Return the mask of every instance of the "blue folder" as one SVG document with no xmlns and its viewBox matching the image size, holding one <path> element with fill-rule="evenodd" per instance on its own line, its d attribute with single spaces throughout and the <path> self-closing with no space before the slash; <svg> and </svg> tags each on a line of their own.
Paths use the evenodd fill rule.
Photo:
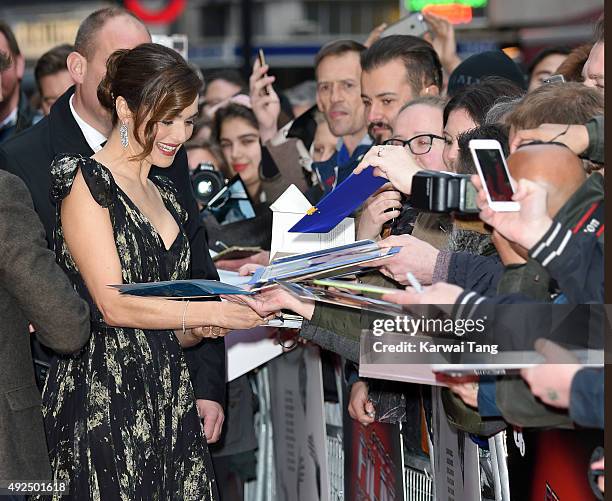
<svg viewBox="0 0 612 501">
<path fill-rule="evenodd" d="M 190 280 L 181 280 L 111 285 L 111 287 L 118 289 L 121 294 L 126 294 L 138 296 L 151 297 L 186 298 L 209 297 L 223 295 L 248 295 L 253 293 L 232 285 L 213 280 L 197 279 Z"/>
<path fill-rule="evenodd" d="M 373 176 L 373 167 L 369 167 L 357 175 L 351 174 L 330 193 L 326 196 L 289 230 L 289 232 L 306 233 L 326 233 L 333 229 L 345 218 L 361 205 L 378 189 L 388 182 L 387 178 Z"/>
</svg>

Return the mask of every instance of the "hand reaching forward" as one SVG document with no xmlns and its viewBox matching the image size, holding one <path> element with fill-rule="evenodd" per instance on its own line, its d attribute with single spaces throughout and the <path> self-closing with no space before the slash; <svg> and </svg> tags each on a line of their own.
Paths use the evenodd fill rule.
<svg viewBox="0 0 612 501">
<path fill-rule="evenodd" d="M 368 151 L 354 171 L 354 174 L 359 174 L 364 170 L 370 166 L 374 167 L 374 175 L 388 179 L 395 189 L 405 194 L 411 194 L 412 178 L 415 173 L 422 170 L 415 161 L 414 159 L 403 146 L 390 145 L 374 146 Z"/>
<path fill-rule="evenodd" d="M 302 300 L 294 296 L 284 289 L 278 286 L 273 286 L 262 290 L 251 296 L 228 296 L 227 299 L 233 301 L 238 301 L 250 307 L 261 316 L 269 318 L 278 315 L 282 309 L 291 310 L 307 319 L 311 319 L 314 311 L 314 304 L 312 301 Z"/>
<path fill-rule="evenodd" d="M 225 301 L 219 304 L 220 312 L 219 318 L 215 321 L 215 325 L 228 330 L 240 330 L 253 328 L 266 322 L 266 315 L 260 315 L 246 302 L 241 302 L 233 301 Z M 227 298 L 234 298 L 238 296 L 229 296 Z"/>
<path fill-rule="evenodd" d="M 391 236 L 383 240 L 378 243 L 379 247 L 386 248 L 399 246 L 401 248 L 400 252 L 389 258 L 370 263 L 370 266 L 380 265 L 380 272 L 403 285 L 408 285 L 407 273 L 410 272 L 423 284 L 431 284 L 436 261 L 440 251 L 428 243 L 410 235 L 399 235 L 397 236 Z"/>
<path fill-rule="evenodd" d="M 463 289 L 455 285 L 439 282 L 429 287 L 423 287 L 423 292 L 419 293 L 412 287 L 407 287 L 405 291 L 399 291 L 396 293 L 383 295 L 381 299 L 401 305 L 436 305 L 448 313 L 451 313 L 453 306 L 463 291 Z"/>
</svg>

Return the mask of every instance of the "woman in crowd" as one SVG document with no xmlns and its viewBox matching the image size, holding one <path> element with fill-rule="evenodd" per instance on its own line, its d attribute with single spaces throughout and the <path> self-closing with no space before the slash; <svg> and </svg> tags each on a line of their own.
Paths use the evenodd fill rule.
<svg viewBox="0 0 612 501">
<path fill-rule="evenodd" d="M 447 170 L 456 172 L 459 153 L 458 138 L 461 134 L 484 123 L 488 110 L 499 100 L 523 96 L 523 91 L 510 81 L 499 77 L 487 77 L 478 84 L 463 88 L 446 105 L 443 116 L 445 144 L 443 152 L 443 158 Z"/>
<path fill-rule="evenodd" d="M 266 202 L 266 198 L 259 175 L 260 165 L 262 161 L 262 150 L 258 122 L 252 110 L 246 106 L 235 103 L 231 103 L 215 112 L 213 134 L 216 141 L 221 147 L 227 163 L 234 172 L 239 175 L 245 186 L 254 204 Z"/>
<path fill-rule="evenodd" d="M 185 145 L 188 159 L 188 163 L 190 171 L 194 171 L 201 163 L 211 163 L 215 169 L 223 174 L 227 179 L 231 179 L 236 174 L 229 166 L 219 145 L 207 139 L 206 140 L 192 141 Z"/>
<path fill-rule="evenodd" d="M 148 176 L 151 166 L 170 167 L 179 148 L 189 139 L 197 109 L 197 93 L 201 83 L 195 73 L 175 51 L 155 44 L 143 44 L 133 49 L 116 51 L 108 60 L 106 76 L 98 88 L 98 99 L 111 115 L 114 127 L 105 146 L 91 158 L 69 153 L 58 157 L 52 165 L 52 197 L 57 203 L 58 228 L 55 237 L 56 257 L 81 295 L 90 303 L 92 332 L 89 342 L 77 356 L 60 358 L 51 368 L 44 394 L 43 410 L 54 478 L 68 483 L 70 499 L 190 500 L 217 499 L 217 490 L 182 348 L 196 344 L 204 337 L 217 337 L 233 329 L 245 329 L 262 323 L 263 319 L 249 308 L 232 303 L 176 301 L 120 295 L 110 284 L 182 279 L 189 278 L 189 244 L 182 227 L 187 215 L 177 201 L 174 185 L 163 176 Z"/>
<path fill-rule="evenodd" d="M 528 69 L 529 80 L 528 87 L 528 93 L 543 85 L 549 77 L 557 73 L 557 70 L 566 59 L 572 50 L 567 47 L 559 46 L 554 47 L 549 47 L 540 51 L 531 62 Z"/>
</svg>

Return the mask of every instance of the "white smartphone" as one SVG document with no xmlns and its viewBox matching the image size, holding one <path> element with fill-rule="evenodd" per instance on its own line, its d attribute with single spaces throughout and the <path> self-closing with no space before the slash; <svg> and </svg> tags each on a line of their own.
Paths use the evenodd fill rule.
<svg viewBox="0 0 612 501">
<path fill-rule="evenodd" d="M 418 37 L 422 37 L 429 29 L 429 28 L 422 14 L 418 12 L 416 12 L 406 16 L 391 24 L 381 33 L 381 38 L 391 35 L 412 35 Z"/>
<path fill-rule="evenodd" d="M 502 148 L 499 142 L 495 140 L 470 140 L 469 146 L 475 165 L 480 177 L 487 196 L 488 203 L 492 210 L 500 212 L 511 212 L 520 210 L 520 204 L 512 200 L 512 196 L 515 192 L 515 188 L 507 166 Z"/>
</svg>

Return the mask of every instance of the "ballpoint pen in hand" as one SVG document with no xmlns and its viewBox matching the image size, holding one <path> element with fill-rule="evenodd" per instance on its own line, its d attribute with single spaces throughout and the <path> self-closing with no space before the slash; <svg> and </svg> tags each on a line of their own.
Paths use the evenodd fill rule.
<svg viewBox="0 0 612 501">
<path fill-rule="evenodd" d="M 424 292 L 422 285 L 419 282 L 416 278 L 411 272 L 407 272 L 406 276 L 408 281 L 413 288 L 414 288 L 416 293 L 421 294 Z"/>
</svg>

